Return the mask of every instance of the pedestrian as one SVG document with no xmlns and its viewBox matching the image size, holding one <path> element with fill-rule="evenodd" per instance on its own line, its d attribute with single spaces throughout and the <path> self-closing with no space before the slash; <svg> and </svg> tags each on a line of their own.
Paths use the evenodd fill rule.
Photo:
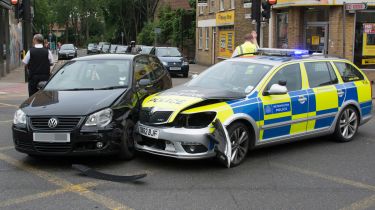
<svg viewBox="0 0 375 210">
<path fill-rule="evenodd" d="M 28 85 L 29 97 L 38 91 L 37 87 L 39 82 L 49 80 L 50 74 L 50 67 L 53 63 L 53 57 L 51 52 L 47 49 L 43 47 L 43 36 L 40 34 L 36 34 L 33 38 L 34 47 L 30 48 L 22 62 L 26 65 L 28 73 Z"/>
<path fill-rule="evenodd" d="M 257 51 L 257 47 L 256 44 L 253 43 L 254 39 L 252 33 L 249 33 L 244 36 L 245 42 L 242 44 L 236 47 L 235 51 L 233 52 L 232 57 L 234 57 L 238 55 L 248 54 L 252 54 L 256 52 Z"/>
<path fill-rule="evenodd" d="M 251 33 L 252 37 L 251 43 L 252 42 L 255 46 L 256 44 L 256 49 L 259 49 L 259 46 L 257 40 L 257 32 L 253 30 Z"/>
</svg>

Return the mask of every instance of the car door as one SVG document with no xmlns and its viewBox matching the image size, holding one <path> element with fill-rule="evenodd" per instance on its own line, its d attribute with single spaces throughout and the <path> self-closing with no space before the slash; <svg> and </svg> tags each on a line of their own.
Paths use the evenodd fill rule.
<svg viewBox="0 0 375 210">
<path fill-rule="evenodd" d="M 307 120 L 308 100 L 306 88 L 307 84 L 303 84 L 302 80 L 303 76 L 301 70 L 301 63 L 295 63 L 283 66 L 276 72 L 266 86 L 264 92 L 270 89 L 272 85 L 277 84 L 285 85 L 288 93 L 279 95 L 268 95 L 263 93 L 261 97 L 263 109 L 262 115 L 264 120 L 261 124 L 260 135 L 260 141 L 267 141 L 276 140 L 280 138 L 288 138 L 289 135 L 302 133 L 306 132 Z"/>
<path fill-rule="evenodd" d="M 338 111 L 339 104 L 339 100 L 343 100 L 342 97 L 345 97 L 345 93 L 340 86 L 336 87 L 338 84 L 338 80 L 335 72 L 330 62 L 324 61 L 313 61 L 311 62 L 305 62 L 304 65 L 308 79 L 309 85 L 308 93 L 309 101 L 309 107 L 307 131 L 313 131 L 319 129 L 326 129 L 331 126 Z"/>
</svg>

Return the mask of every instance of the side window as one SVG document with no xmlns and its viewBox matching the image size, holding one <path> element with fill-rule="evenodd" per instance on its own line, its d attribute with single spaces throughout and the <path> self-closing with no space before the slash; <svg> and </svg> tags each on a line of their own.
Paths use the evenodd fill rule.
<svg viewBox="0 0 375 210">
<path fill-rule="evenodd" d="M 338 83 L 337 78 L 334 71 L 333 70 L 331 65 L 327 62 L 306 62 L 305 65 L 306 70 L 309 82 L 310 88 L 312 88 L 329 85 L 336 84 Z"/>
<path fill-rule="evenodd" d="M 153 72 L 155 79 L 157 79 L 161 77 L 163 74 L 164 76 L 165 71 L 162 65 L 158 59 L 153 57 L 149 57 L 151 61 L 151 65 L 153 70 Z"/>
<path fill-rule="evenodd" d="M 137 82 L 142 79 L 148 79 L 153 80 L 152 69 L 150 63 L 150 62 L 147 56 L 139 56 L 141 57 L 137 57 L 134 62 L 134 75 L 136 82 Z"/>
<path fill-rule="evenodd" d="M 278 84 L 280 80 L 281 81 L 286 82 L 286 86 L 288 91 L 292 91 L 299 90 L 302 88 L 302 82 L 300 68 L 300 64 L 292 64 L 284 67 L 276 73 L 268 84 L 266 90 L 270 90 L 268 89 L 274 84 Z"/>
<path fill-rule="evenodd" d="M 348 63 L 342 62 L 334 62 L 334 63 L 338 70 L 344 82 L 350 82 L 354 81 L 363 80 L 364 78 L 363 76 L 355 67 Z"/>
</svg>

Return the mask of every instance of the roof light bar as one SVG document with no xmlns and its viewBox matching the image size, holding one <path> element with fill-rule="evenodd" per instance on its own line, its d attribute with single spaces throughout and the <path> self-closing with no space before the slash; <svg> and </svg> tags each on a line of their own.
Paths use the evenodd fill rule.
<svg viewBox="0 0 375 210">
<path fill-rule="evenodd" d="M 281 56 L 298 56 L 309 55 L 309 51 L 308 50 L 294 49 L 288 49 L 270 48 L 259 48 L 257 52 L 258 52 L 258 54 L 274 55 Z"/>
</svg>

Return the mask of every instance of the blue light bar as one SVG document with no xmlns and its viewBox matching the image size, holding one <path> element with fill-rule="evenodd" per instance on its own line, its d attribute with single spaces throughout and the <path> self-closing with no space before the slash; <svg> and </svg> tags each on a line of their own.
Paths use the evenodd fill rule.
<svg viewBox="0 0 375 210">
<path fill-rule="evenodd" d="M 269 55 L 284 56 L 298 56 L 309 55 L 309 51 L 308 50 L 294 49 L 288 49 L 270 48 L 259 48 L 257 53 Z"/>
</svg>

